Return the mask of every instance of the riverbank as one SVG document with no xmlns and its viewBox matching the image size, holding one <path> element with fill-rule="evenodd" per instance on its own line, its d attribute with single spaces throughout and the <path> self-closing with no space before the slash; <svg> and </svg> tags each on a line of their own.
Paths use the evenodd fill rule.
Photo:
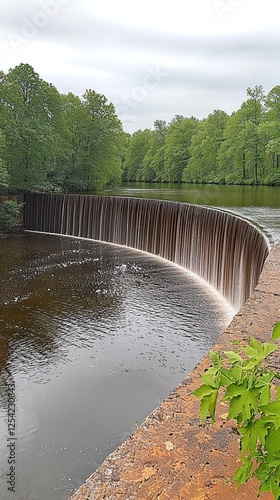
<svg viewBox="0 0 280 500">
<path fill-rule="evenodd" d="M 14 234 L 19 230 L 23 231 L 23 194 L 6 195 L 0 194 L 0 233 L 3 233 L 5 238 L 5 235 Z"/>
<path fill-rule="evenodd" d="M 0 229 L 0 239 L 7 238 L 7 237 L 11 237 L 19 235 L 24 234 L 25 231 L 21 224 L 20 226 L 14 229 L 15 230 Z"/>
<path fill-rule="evenodd" d="M 180 500 L 212 500 L 220 498 L 230 500 L 253 500 L 257 499 L 258 485 L 257 480 L 251 480 L 236 491 L 236 487 L 232 479 L 239 464 L 239 440 L 235 422 L 226 420 L 227 410 L 225 403 L 218 405 L 217 422 L 213 425 L 207 423 L 201 427 L 199 417 L 199 400 L 191 394 L 200 384 L 199 374 L 203 373 L 210 365 L 210 359 L 207 355 L 186 378 L 177 387 L 162 404 L 151 413 L 133 435 L 105 460 L 99 469 L 71 496 L 71 500 L 115 500 L 119 499 L 128 500 Z M 250 334 L 261 341 L 269 340 L 275 323 L 280 320 L 279 290 L 280 274 L 280 244 L 271 249 L 258 283 L 250 297 L 223 333 L 215 347 L 220 352 L 232 349 L 231 341 L 236 339 L 246 342 Z M 279 354 L 275 354 L 270 357 L 271 366 L 275 368 L 279 367 Z M 260 500 L 270 500 L 274 497 L 269 493 L 265 493 L 260 496 Z"/>
</svg>

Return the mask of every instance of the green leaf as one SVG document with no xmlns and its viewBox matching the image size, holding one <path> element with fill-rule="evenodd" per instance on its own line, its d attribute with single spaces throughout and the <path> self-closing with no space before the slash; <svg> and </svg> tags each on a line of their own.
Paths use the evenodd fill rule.
<svg viewBox="0 0 280 500">
<path fill-rule="evenodd" d="M 280 488 L 277 480 L 276 480 L 272 477 L 269 478 L 269 479 L 261 484 L 259 491 L 260 493 L 265 492 L 272 492 L 274 497 L 274 500 L 279 500 L 280 496 Z"/>
<path fill-rule="evenodd" d="M 233 340 L 231 341 L 232 345 L 239 345 L 240 341 L 241 340 Z"/>
<path fill-rule="evenodd" d="M 260 376 L 258 378 L 255 382 L 255 387 L 261 387 L 266 385 L 270 383 L 274 377 L 274 373 L 270 371 L 267 371 Z"/>
<path fill-rule="evenodd" d="M 246 371 L 252 371 L 258 367 L 261 362 L 263 358 L 250 358 L 246 363 L 245 365 L 244 363 L 243 370 Z"/>
<path fill-rule="evenodd" d="M 215 420 L 215 416 L 216 404 L 218 393 L 218 389 L 211 390 L 213 391 L 209 394 L 207 394 L 201 399 L 200 410 L 200 419 L 202 423 L 203 425 L 209 413 L 213 424 Z"/>
<path fill-rule="evenodd" d="M 233 398 L 230 403 L 229 414 L 229 418 L 237 418 L 242 422 L 246 422 L 251 419 L 252 414 L 258 412 L 258 402 L 256 397 L 251 390 L 245 389 L 243 387 L 243 392 L 238 396 Z"/>
<path fill-rule="evenodd" d="M 262 354 L 260 351 L 260 350 L 255 349 L 249 346 L 245 347 L 242 347 L 242 350 L 250 359 L 257 360 L 260 362 L 263 358 Z"/>
<path fill-rule="evenodd" d="M 215 420 L 215 415 L 216 405 L 218 393 L 218 389 L 214 390 L 216 391 L 213 391 L 209 398 L 209 412 L 212 422 L 216 421 Z"/>
<path fill-rule="evenodd" d="M 280 428 L 280 415 L 279 418 L 274 419 L 274 422 L 275 430 L 279 430 Z"/>
<path fill-rule="evenodd" d="M 280 429 L 276 430 L 272 428 L 268 430 L 268 434 L 266 438 L 266 448 L 269 454 L 273 456 L 276 453 L 280 452 Z"/>
<path fill-rule="evenodd" d="M 208 369 L 206 373 L 206 374 L 211 375 L 215 377 L 219 371 L 220 369 L 220 367 L 216 365 L 214 365 Z"/>
<path fill-rule="evenodd" d="M 212 366 L 201 378 L 202 386 L 193 393 L 201 399 L 200 410 L 201 422 L 205 422 L 208 414 L 214 422 L 217 401 L 218 391 L 221 386 L 226 387 L 226 392 L 223 401 L 229 401 L 228 419 L 236 419 L 240 437 L 242 466 L 236 471 L 235 478 L 238 484 L 245 483 L 253 474 L 261 483 L 259 493 L 266 491 L 271 492 L 276 500 L 280 500 L 280 386 L 276 387 L 276 399 L 271 402 L 271 390 L 273 378 L 280 378 L 280 374 L 266 368 L 263 362 L 279 346 L 268 342 L 262 343 L 250 336 L 250 344 L 246 347 L 239 347 L 237 352 L 228 350 L 224 353 L 230 363 L 230 368 L 224 368 L 221 355 L 211 351 Z M 280 339 L 280 322 L 275 325 L 272 340 Z M 240 351 L 246 355 L 246 360 L 239 353 Z"/>
<path fill-rule="evenodd" d="M 214 374 L 210 373 L 209 374 L 209 369 L 206 373 L 201 376 L 201 380 L 203 384 L 209 386 L 213 388 L 219 388 L 220 386 L 220 374 L 219 372 Z"/>
<path fill-rule="evenodd" d="M 280 337 L 280 322 L 277 322 L 274 327 L 274 329 L 272 335 L 272 339 L 273 341 L 279 339 Z"/>
<path fill-rule="evenodd" d="M 200 408 L 200 419 L 202 423 L 203 425 L 205 421 L 207 416 L 208 416 L 209 410 L 210 395 L 206 395 L 201 401 Z"/>
<path fill-rule="evenodd" d="M 265 481 L 262 480 L 262 483 L 259 489 L 259 493 L 268 492 L 272 491 L 272 480 L 270 477 Z"/>
<path fill-rule="evenodd" d="M 226 351 L 223 353 L 227 356 L 231 363 L 241 362 L 241 363 L 243 362 L 243 358 L 236 352 L 232 351 Z"/>
<path fill-rule="evenodd" d="M 209 395 L 212 393 L 213 389 L 214 388 L 208 385 L 202 384 L 204 385 L 202 385 L 194 391 L 193 390 L 193 395 L 199 398 L 203 398 L 204 396 Z"/>
<path fill-rule="evenodd" d="M 226 400 L 239 396 L 243 395 L 244 393 L 247 389 L 245 385 L 243 384 L 241 385 L 233 384 L 228 387 L 225 395 L 224 400 Z"/>
<path fill-rule="evenodd" d="M 244 458 L 247 452 L 247 451 L 250 447 L 250 436 L 251 438 L 250 426 L 245 426 L 247 427 L 241 427 L 239 430 L 239 431 L 241 435 L 241 456 Z"/>
<path fill-rule="evenodd" d="M 211 350 L 209 353 L 211 359 L 213 363 L 218 364 L 220 365 L 222 361 L 222 358 L 220 354 L 215 351 Z"/>
<path fill-rule="evenodd" d="M 271 388 L 269 384 L 267 385 L 262 387 L 262 389 L 260 392 L 259 397 L 260 405 L 263 406 L 269 404 L 269 403 L 271 399 Z"/>
<path fill-rule="evenodd" d="M 274 496 L 274 500 L 279 500 L 280 496 L 280 488 L 277 481 L 272 481 L 272 486 L 271 490 Z"/>
<path fill-rule="evenodd" d="M 254 457 L 258 442 L 265 446 L 265 439 L 268 433 L 268 431 L 264 425 L 262 419 L 258 419 L 251 423 L 246 426 L 240 428 L 241 440 L 241 444 L 242 454 L 243 458 L 248 451 L 251 457 Z"/>
<path fill-rule="evenodd" d="M 242 382 L 243 376 L 243 370 L 241 366 L 236 364 L 230 369 L 230 375 L 232 376 L 233 380 L 235 380 L 238 384 Z"/>
<path fill-rule="evenodd" d="M 264 359 L 271 353 L 277 349 L 277 345 L 273 344 L 267 342 L 262 344 L 252 337 L 250 339 L 250 346 L 244 347 L 242 347 L 242 351 L 253 361 L 254 360 L 261 361 Z"/>
<path fill-rule="evenodd" d="M 233 369 L 228 370 L 224 368 L 221 368 L 220 375 L 220 386 L 227 386 L 231 384 L 235 381 L 235 378 L 233 374 Z"/>
<path fill-rule="evenodd" d="M 236 397 L 231 400 L 229 409 L 228 418 L 229 419 L 237 419 L 239 415 L 242 411 L 242 404 L 240 404 L 241 396 L 240 397 Z"/>
<path fill-rule="evenodd" d="M 265 463 L 262 463 L 256 470 L 254 473 L 255 476 L 262 482 L 263 482 L 267 481 L 270 477 L 273 471 L 273 467 L 270 466 Z"/>
<path fill-rule="evenodd" d="M 266 414 L 268 415 L 272 415 L 279 416 L 280 414 L 280 401 L 275 401 L 267 405 L 261 406 L 261 411 Z"/>
<path fill-rule="evenodd" d="M 258 351 L 261 351 L 261 348 L 262 344 L 258 341 L 254 337 L 250 336 L 250 346 L 254 349 Z"/>
<path fill-rule="evenodd" d="M 277 345 L 270 343 L 266 343 L 268 342 L 264 343 L 262 347 L 263 349 L 263 353 L 264 357 L 266 357 L 277 349 L 278 347 Z"/>
<path fill-rule="evenodd" d="M 252 460 L 246 460 L 242 461 L 244 462 L 242 466 L 237 470 L 235 474 L 234 479 L 239 485 L 244 483 L 249 479 L 252 468 L 253 463 Z"/>
<path fill-rule="evenodd" d="M 253 425 L 254 427 L 254 432 L 256 432 L 258 439 L 262 445 L 265 445 L 265 438 L 268 432 L 266 428 L 263 424 L 263 422 L 261 418 L 257 420 L 256 420 Z"/>
</svg>

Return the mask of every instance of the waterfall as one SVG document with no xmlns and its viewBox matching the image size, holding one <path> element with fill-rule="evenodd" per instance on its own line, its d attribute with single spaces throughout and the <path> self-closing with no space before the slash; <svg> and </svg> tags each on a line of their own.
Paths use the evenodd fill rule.
<svg viewBox="0 0 280 500">
<path fill-rule="evenodd" d="M 213 286 L 238 310 L 247 299 L 256 285 L 269 250 L 264 237 L 255 227 L 246 221 L 225 212 L 200 206 L 160 200 L 68 194 L 48 194 L 34 193 L 25 195 L 24 225 L 26 230 L 69 235 L 103 241 L 127 246 L 157 255 L 184 267 L 200 276 Z"/>
</svg>

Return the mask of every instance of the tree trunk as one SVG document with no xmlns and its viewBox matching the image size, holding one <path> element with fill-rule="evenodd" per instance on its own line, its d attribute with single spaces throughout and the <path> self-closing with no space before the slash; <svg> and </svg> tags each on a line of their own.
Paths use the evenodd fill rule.
<svg viewBox="0 0 280 500">
<path fill-rule="evenodd" d="M 243 151 L 242 162 L 242 167 L 243 173 L 242 172 L 243 177 L 243 180 L 245 180 L 246 176 L 246 169 L 245 165 L 246 155 L 245 151 Z"/>
<path fill-rule="evenodd" d="M 258 145 L 256 141 L 255 149 L 255 153 L 254 170 L 254 184 L 257 185 L 258 185 Z"/>
</svg>

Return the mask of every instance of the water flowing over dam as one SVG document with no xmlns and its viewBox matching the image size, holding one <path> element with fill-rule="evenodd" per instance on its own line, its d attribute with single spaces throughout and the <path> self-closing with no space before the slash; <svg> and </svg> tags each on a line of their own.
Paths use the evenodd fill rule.
<svg viewBox="0 0 280 500">
<path fill-rule="evenodd" d="M 24 225 L 27 230 L 68 235 L 124 245 L 162 257 L 195 273 L 214 287 L 238 310 L 250 295 L 258 280 L 268 253 L 268 248 L 265 238 L 253 225 L 228 213 L 206 207 L 160 200 L 68 194 L 55 194 L 34 193 L 25 195 Z"/>
</svg>

